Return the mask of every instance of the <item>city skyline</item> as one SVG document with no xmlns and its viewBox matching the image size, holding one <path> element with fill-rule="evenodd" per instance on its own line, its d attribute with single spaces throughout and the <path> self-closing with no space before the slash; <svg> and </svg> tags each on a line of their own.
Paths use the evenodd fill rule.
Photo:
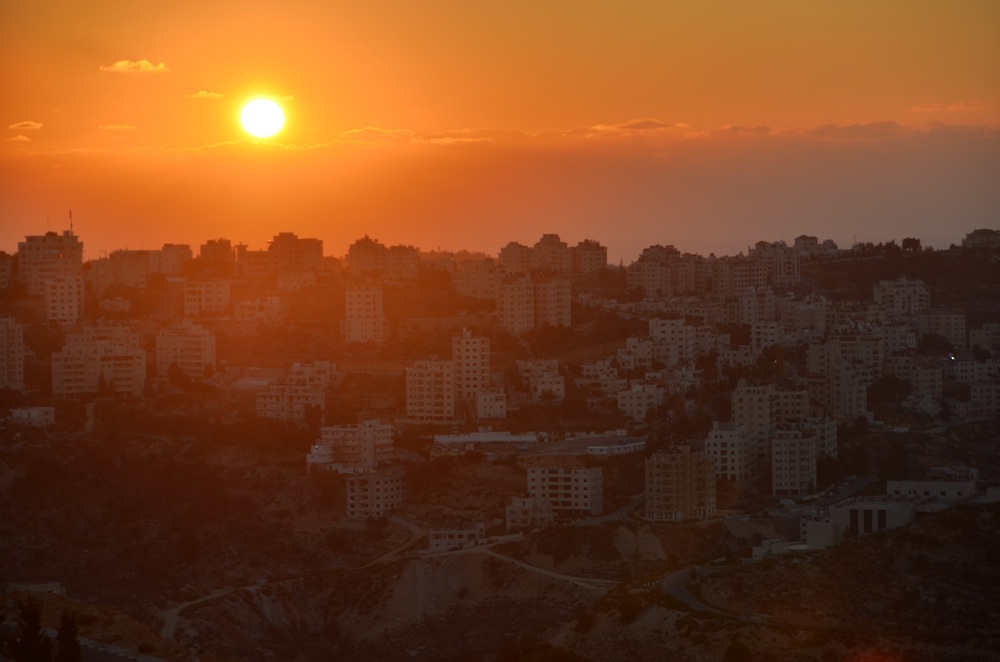
<svg viewBox="0 0 1000 662">
<path fill-rule="evenodd" d="M 66 1 L 47 8 L 11 4 L 0 10 L 6 93 L 0 107 L 0 249 L 13 253 L 22 237 L 68 228 L 70 209 L 90 259 L 118 248 L 146 249 L 223 237 L 260 249 L 280 229 L 323 240 L 326 254 L 340 255 L 361 235 L 420 248 L 495 252 L 509 241 L 532 243 L 543 232 L 557 233 L 570 243 L 594 238 L 608 246 L 609 262 L 633 261 L 643 247 L 663 242 L 692 253 L 736 254 L 758 240 L 789 242 L 800 233 L 849 244 L 916 237 L 943 249 L 977 227 L 998 227 L 1000 200 L 994 177 L 1000 169 L 1000 46 L 993 37 L 1000 9 L 986 2 L 811 6 L 782 2 L 712 5 L 637 3 L 624 10 L 599 3 L 568 8 L 517 3 L 491 9 L 446 3 L 420 8 L 389 2 L 357 8 L 290 2 L 278 8 L 221 2 L 139 9 L 106 2 L 81 7 Z M 250 139 L 238 124 L 239 107 L 254 95 L 275 98 L 286 112 L 285 128 L 271 139 Z"/>
</svg>

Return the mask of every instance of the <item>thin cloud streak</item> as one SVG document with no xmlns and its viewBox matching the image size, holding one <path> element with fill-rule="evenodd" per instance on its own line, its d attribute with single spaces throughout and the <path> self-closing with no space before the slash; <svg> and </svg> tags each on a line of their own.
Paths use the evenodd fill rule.
<svg viewBox="0 0 1000 662">
<path fill-rule="evenodd" d="M 31 121 L 20 121 L 22 122 L 17 122 L 8 126 L 9 129 L 18 130 L 38 130 L 43 128 L 44 124 L 39 122 Z"/>
<path fill-rule="evenodd" d="M 154 64 L 147 59 L 137 60 L 119 60 L 110 65 L 103 65 L 99 67 L 99 71 L 107 73 L 122 73 L 126 74 L 135 73 L 163 73 L 170 70 L 164 63 Z"/>
<path fill-rule="evenodd" d="M 218 99 L 223 98 L 223 94 L 217 92 L 213 92 L 204 90 L 199 90 L 198 92 L 186 95 L 187 98 L 194 99 Z"/>
</svg>

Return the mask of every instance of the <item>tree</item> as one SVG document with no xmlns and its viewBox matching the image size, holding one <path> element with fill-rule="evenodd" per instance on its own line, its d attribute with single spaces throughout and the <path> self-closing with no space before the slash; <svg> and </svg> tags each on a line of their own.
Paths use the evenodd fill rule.
<svg viewBox="0 0 1000 662">
<path fill-rule="evenodd" d="M 907 237 L 902 240 L 902 250 L 905 252 L 919 253 L 921 250 L 921 240 L 918 238 Z"/>
<path fill-rule="evenodd" d="M 20 633 L 14 644 L 14 661 L 19 662 L 33 662 L 46 661 L 50 659 L 50 653 L 48 641 L 43 636 L 41 630 L 41 622 L 42 604 L 39 600 L 30 597 L 25 600 L 17 602 L 18 611 L 17 622 Z"/>
<path fill-rule="evenodd" d="M 58 649 L 56 657 L 56 662 L 81 662 L 81 649 L 78 637 L 77 613 L 64 609 L 61 615 L 57 638 L 58 644 Z"/>
<path fill-rule="evenodd" d="M 727 647 L 724 654 L 724 658 L 725 662 L 747 662 L 752 659 L 752 653 L 748 646 L 739 640 L 734 639 Z"/>
</svg>

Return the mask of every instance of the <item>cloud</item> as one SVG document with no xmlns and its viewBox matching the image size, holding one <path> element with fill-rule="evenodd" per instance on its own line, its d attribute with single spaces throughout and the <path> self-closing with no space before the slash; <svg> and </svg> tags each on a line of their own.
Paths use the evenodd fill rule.
<svg viewBox="0 0 1000 662">
<path fill-rule="evenodd" d="M 222 93 L 208 91 L 204 90 L 199 90 L 198 92 L 187 95 L 187 98 L 200 99 L 218 99 L 223 97 Z"/>
<path fill-rule="evenodd" d="M 734 126 L 726 126 L 719 130 L 713 132 L 713 135 L 722 136 L 744 137 L 745 136 L 766 136 L 772 134 L 772 128 L 762 125 L 757 127 Z"/>
<path fill-rule="evenodd" d="M 117 61 L 111 65 L 103 65 L 99 67 L 99 71 L 111 73 L 162 73 L 170 70 L 163 62 L 155 65 L 148 60 L 143 59 L 138 61 L 128 60 L 121 60 Z"/>
<path fill-rule="evenodd" d="M 980 101 L 960 101 L 947 104 L 937 103 L 919 104 L 908 109 L 909 111 L 914 112 L 943 111 L 956 111 L 990 109 L 996 107 L 992 103 Z"/>
<path fill-rule="evenodd" d="M 882 139 L 901 135 L 904 131 L 900 125 L 891 121 L 883 121 L 864 124 L 838 125 L 829 124 L 808 131 L 806 135 L 824 140 L 865 140 Z"/>
<path fill-rule="evenodd" d="M 21 130 L 37 130 L 42 128 L 43 124 L 39 122 L 29 121 L 22 121 L 9 125 L 8 129 Z"/>
<path fill-rule="evenodd" d="M 139 128 L 133 125 L 121 124 L 110 124 L 106 125 L 101 125 L 98 127 L 100 130 L 113 131 L 127 131 L 136 130 Z"/>
<path fill-rule="evenodd" d="M 362 128 L 349 130 L 341 134 L 340 138 L 342 142 L 378 144 L 396 144 L 410 142 L 415 135 L 413 131 L 404 129 L 384 129 L 380 127 L 374 127 L 371 126 Z"/>
<path fill-rule="evenodd" d="M 691 127 L 683 123 L 673 123 L 653 118 L 632 119 L 623 123 L 608 125 L 596 125 L 569 133 L 582 135 L 587 137 L 628 136 L 635 136 L 653 132 L 660 133 L 668 131 L 686 131 Z"/>
<path fill-rule="evenodd" d="M 31 140 L 27 136 L 21 135 L 17 135 L 7 139 L 8 141 L 17 142 L 28 142 Z"/>
</svg>

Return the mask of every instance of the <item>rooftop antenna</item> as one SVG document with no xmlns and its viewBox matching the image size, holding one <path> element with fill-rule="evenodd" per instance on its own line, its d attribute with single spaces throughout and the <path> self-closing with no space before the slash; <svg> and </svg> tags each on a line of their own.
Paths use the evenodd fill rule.
<svg viewBox="0 0 1000 662">
<path fill-rule="evenodd" d="M 69 210 L 70 231 L 71 235 L 73 232 L 73 225 L 72 210 Z"/>
</svg>

